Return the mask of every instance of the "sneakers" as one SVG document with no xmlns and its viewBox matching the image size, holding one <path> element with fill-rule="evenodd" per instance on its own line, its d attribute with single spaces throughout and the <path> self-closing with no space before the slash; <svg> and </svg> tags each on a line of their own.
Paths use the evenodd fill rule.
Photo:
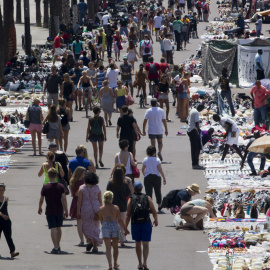
<svg viewBox="0 0 270 270">
<path fill-rule="evenodd" d="M 59 254 L 59 252 L 60 252 L 58 248 L 54 248 L 51 250 L 51 254 Z"/>
<path fill-rule="evenodd" d="M 92 243 L 88 243 L 86 247 L 86 251 L 88 252 L 93 248 L 93 244 Z"/>
<path fill-rule="evenodd" d="M 251 172 L 253 173 L 249 174 L 249 176 L 257 176 L 257 173 L 255 172 Z"/>
<path fill-rule="evenodd" d="M 191 167 L 195 170 L 204 170 L 205 168 L 204 167 L 199 165 L 196 165 Z"/>
<path fill-rule="evenodd" d="M 158 152 L 158 156 L 161 161 L 163 161 L 163 158 L 160 152 Z"/>
<path fill-rule="evenodd" d="M 112 123 L 110 119 L 108 120 L 109 126 L 112 126 Z"/>
<path fill-rule="evenodd" d="M 13 258 L 19 255 L 19 254 L 20 253 L 15 251 L 11 253 L 11 258 Z M 0 256 L 1 258 L 1 254 Z"/>
</svg>

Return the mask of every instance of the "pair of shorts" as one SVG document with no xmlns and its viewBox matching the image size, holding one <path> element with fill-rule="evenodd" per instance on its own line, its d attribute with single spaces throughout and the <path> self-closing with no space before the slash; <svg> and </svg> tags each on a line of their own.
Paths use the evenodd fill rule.
<svg viewBox="0 0 270 270">
<path fill-rule="evenodd" d="M 159 94 L 158 99 L 159 100 L 168 100 L 168 94 L 162 93 L 164 94 Z"/>
<path fill-rule="evenodd" d="M 54 56 L 55 54 L 55 56 L 62 55 L 65 53 L 65 50 L 64 50 L 59 47 L 60 48 L 55 48 Z"/>
<path fill-rule="evenodd" d="M 148 60 L 151 55 L 143 55 L 143 62 L 149 62 L 149 60 Z"/>
<path fill-rule="evenodd" d="M 180 3 L 179 6 L 181 7 L 185 7 L 185 3 Z"/>
<path fill-rule="evenodd" d="M 188 37 L 187 32 L 181 32 L 180 35 L 180 41 L 188 41 Z"/>
<path fill-rule="evenodd" d="M 102 134 L 103 135 L 98 135 L 90 134 L 89 138 L 90 142 L 96 142 L 94 143 L 99 142 L 104 142 L 104 135 Z"/>
<path fill-rule="evenodd" d="M 47 138 L 48 140 L 52 140 L 56 139 L 59 140 L 60 138 L 60 130 L 58 129 L 53 129 L 49 128 L 49 133 L 48 131 Z"/>
<path fill-rule="evenodd" d="M 149 139 L 162 139 L 163 138 L 163 134 L 157 134 L 159 135 L 152 134 L 147 135 L 149 136 Z"/>
<path fill-rule="evenodd" d="M 88 97 L 92 98 L 92 91 L 91 87 L 82 87 L 84 94 L 87 90 L 88 92 Z"/>
<path fill-rule="evenodd" d="M 148 222 L 146 223 L 131 224 L 131 229 L 132 239 L 136 241 L 137 242 L 141 242 L 141 241 L 145 242 L 149 242 L 151 241 L 152 229 L 152 224 Z"/>
<path fill-rule="evenodd" d="M 126 84 L 126 80 L 121 80 L 122 84 L 125 85 Z M 128 79 L 128 84 L 132 84 L 132 79 L 130 79 L 129 81 Z"/>
<path fill-rule="evenodd" d="M 187 215 L 187 213 L 195 206 L 193 204 L 189 204 L 188 203 L 184 204 L 181 208 L 180 213 L 182 215 Z"/>
<path fill-rule="evenodd" d="M 69 97 L 65 96 L 62 97 L 68 102 L 71 102 L 72 101 Z"/>
<path fill-rule="evenodd" d="M 69 122 L 64 126 L 62 126 L 62 130 L 65 131 L 70 130 L 70 126 Z"/>
<path fill-rule="evenodd" d="M 183 92 L 181 93 L 177 93 L 177 99 L 181 99 L 188 98 L 187 92 Z"/>
<path fill-rule="evenodd" d="M 43 126 L 42 124 L 38 124 L 30 123 L 29 128 L 30 133 L 32 131 L 40 132 L 41 134 Z"/>
<path fill-rule="evenodd" d="M 159 84 L 159 79 L 149 79 L 151 84 L 152 80 L 155 84 L 156 85 L 158 86 Z"/>
<path fill-rule="evenodd" d="M 58 106 L 58 93 L 48 93 L 47 98 L 47 104 L 49 105 L 53 105 L 51 104 Z"/>
<path fill-rule="evenodd" d="M 76 91 L 81 91 L 83 90 L 79 87 L 78 89 L 77 85 L 74 84 L 75 90 Z"/>
<path fill-rule="evenodd" d="M 160 30 L 160 28 L 155 28 L 155 30 Z"/>
<path fill-rule="evenodd" d="M 63 223 L 63 215 L 47 215 L 46 217 L 48 224 L 49 229 L 55 228 L 62 227 Z"/>
</svg>

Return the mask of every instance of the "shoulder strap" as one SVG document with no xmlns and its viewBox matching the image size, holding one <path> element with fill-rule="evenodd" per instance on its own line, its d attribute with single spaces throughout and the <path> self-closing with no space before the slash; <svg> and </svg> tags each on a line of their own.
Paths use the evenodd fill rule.
<svg viewBox="0 0 270 270">
<path fill-rule="evenodd" d="M 6 199 L 5 195 L 2 203 L 0 207 L 0 211 L 1 210 L 6 200 Z"/>
</svg>

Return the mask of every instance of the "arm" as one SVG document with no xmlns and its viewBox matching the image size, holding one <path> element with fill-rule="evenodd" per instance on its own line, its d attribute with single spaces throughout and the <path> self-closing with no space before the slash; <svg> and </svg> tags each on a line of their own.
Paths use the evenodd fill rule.
<svg viewBox="0 0 270 270">
<path fill-rule="evenodd" d="M 118 207 L 119 206 L 114 206 L 117 210 L 116 219 L 117 217 L 118 222 L 120 225 L 124 230 L 125 231 L 124 234 L 127 235 L 129 234 L 129 230 L 128 232 L 127 228 L 124 223 L 122 219 L 121 220 L 120 211 Z"/>
<path fill-rule="evenodd" d="M 142 174 L 145 175 L 145 171 L 146 167 L 143 163 L 142 170 Z"/>
<path fill-rule="evenodd" d="M 80 189 L 78 195 L 77 210 L 77 219 L 81 219 L 81 212 L 82 198 L 82 193 Z"/>
<path fill-rule="evenodd" d="M 62 202 L 64 210 L 64 218 L 67 218 L 68 217 L 68 213 L 67 202 L 65 193 L 62 193 L 62 199 L 61 197 L 62 201 Z"/>
<path fill-rule="evenodd" d="M 146 125 L 148 120 L 146 119 L 144 119 L 143 126 L 143 132 L 142 132 L 145 137 L 146 133 L 145 131 Z"/>
<path fill-rule="evenodd" d="M 47 81 L 44 86 L 43 94 L 45 95 L 45 92 L 47 88 Z"/>
<path fill-rule="evenodd" d="M 62 127 L 61 122 L 60 120 L 59 122 L 59 126 L 60 134 L 60 138 L 63 138 L 64 136 Z"/>
<path fill-rule="evenodd" d="M 42 123 L 44 119 L 43 117 L 42 108 L 40 108 L 40 117 Z"/>
<path fill-rule="evenodd" d="M 148 196 L 149 203 L 149 207 L 152 213 L 154 218 L 154 223 L 153 221 L 154 226 L 158 226 L 158 216 L 155 208 L 151 198 Z"/>
<path fill-rule="evenodd" d="M 136 134 L 137 138 L 139 138 L 139 133 L 137 128 L 137 124 L 134 122 L 132 125 Z"/>
<path fill-rule="evenodd" d="M 65 174 L 62 167 L 60 163 L 58 162 L 59 173 L 61 177 L 64 177 Z"/>
<path fill-rule="evenodd" d="M 68 178 L 70 181 L 72 174 L 72 172 L 70 168 L 68 170 Z"/>
<path fill-rule="evenodd" d="M 257 62 L 257 66 L 258 65 L 260 69 L 264 70 L 261 66 L 259 62 Z"/>
<path fill-rule="evenodd" d="M 137 162 L 134 161 L 134 158 L 132 153 L 130 153 L 130 162 L 132 166 L 137 166 Z"/>
<path fill-rule="evenodd" d="M 162 119 L 163 124 L 165 129 L 165 135 L 168 136 L 168 132 L 166 119 Z"/>
<path fill-rule="evenodd" d="M 104 141 L 106 141 L 107 140 L 106 135 L 106 128 L 105 123 L 103 120 L 103 125 L 102 126 L 104 137 Z"/>
<path fill-rule="evenodd" d="M 63 97 L 64 83 L 63 81 L 60 89 L 60 97 L 62 98 Z"/>
<path fill-rule="evenodd" d="M 101 206 L 103 205 L 102 201 L 101 190 L 98 194 L 98 199 L 100 203 L 100 207 Z"/>
<path fill-rule="evenodd" d="M 212 207 L 210 204 L 211 203 L 206 202 L 206 207 L 208 210 L 211 218 L 216 218 L 216 217 L 213 212 Z"/>
<path fill-rule="evenodd" d="M 38 171 L 38 175 L 40 178 L 43 174 L 43 165 L 42 165 L 39 172 Z"/>
<path fill-rule="evenodd" d="M 90 141 L 89 140 L 90 128 L 90 123 L 88 120 L 88 125 L 86 135 L 86 142 Z"/>
<path fill-rule="evenodd" d="M 119 138 L 120 125 L 119 127 L 117 124 L 116 133 L 116 137 Z"/>
<path fill-rule="evenodd" d="M 127 211 L 125 223 L 126 227 L 127 228 L 129 224 L 131 215 L 131 201 L 129 198 L 127 205 Z"/>
<path fill-rule="evenodd" d="M 163 179 L 163 184 L 166 185 L 166 179 L 163 171 L 162 168 L 161 164 L 160 163 L 157 167 L 157 168 Z"/>
<path fill-rule="evenodd" d="M 40 198 L 39 205 L 38 214 L 40 214 L 41 216 L 42 212 L 42 207 L 44 200 L 44 196 L 41 196 Z"/>
<path fill-rule="evenodd" d="M 45 124 L 47 120 L 48 116 L 48 114 L 43 121 L 42 124 Z"/>
</svg>

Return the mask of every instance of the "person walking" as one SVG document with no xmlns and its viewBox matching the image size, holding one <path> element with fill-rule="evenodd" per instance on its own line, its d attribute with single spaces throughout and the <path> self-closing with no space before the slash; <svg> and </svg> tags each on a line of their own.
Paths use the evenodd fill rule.
<svg viewBox="0 0 270 270">
<path fill-rule="evenodd" d="M 255 68 L 257 75 L 257 80 L 261 80 L 265 78 L 264 69 L 262 60 L 262 56 L 263 52 L 262 49 L 259 49 L 258 52 L 255 57 L 254 62 Z"/>
<path fill-rule="evenodd" d="M 256 26 L 256 36 L 259 37 L 260 37 L 262 30 L 262 20 L 260 15 L 259 14 L 255 15 L 257 16 L 257 20 L 255 24 Z"/>
<path fill-rule="evenodd" d="M 113 38 L 114 42 L 115 60 L 116 58 L 115 62 L 116 61 L 120 61 L 120 53 L 123 48 L 121 44 L 122 40 L 122 38 L 119 31 L 117 30 L 116 29 L 115 34 Z M 118 56 L 118 60 L 117 59 Z"/>
<path fill-rule="evenodd" d="M 96 165 L 96 169 L 97 169 L 99 168 L 98 161 L 101 167 L 105 167 L 102 161 L 103 149 L 104 141 L 106 141 L 107 140 L 106 135 L 106 130 L 105 123 L 103 117 L 100 116 L 101 111 L 100 107 L 96 106 L 95 106 L 93 110 L 94 114 L 94 117 L 90 117 L 88 123 L 88 125 L 86 135 L 86 142 L 90 141 L 91 142 L 93 147 L 94 157 Z M 98 160 L 98 151 L 99 153 L 99 161 Z M 98 142 L 98 147 L 97 145 Z"/>
<path fill-rule="evenodd" d="M 166 120 L 167 122 L 171 122 L 171 120 L 169 118 L 169 109 L 170 111 L 169 102 L 169 96 L 168 98 L 169 90 L 169 78 L 167 74 L 163 74 L 160 81 L 158 90 L 156 91 L 158 96 L 158 100 L 160 105 L 160 108 L 163 109 L 163 105 L 165 102 L 166 108 Z"/>
<path fill-rule="evenodd" d="M 85 175 L 85 184 L 80 186 L 78 195 L 77 212 L 77 218 L 82 220 L 82 229 L 85 236 L 88 242 L 85 250 L 89 252 L 93 247 L 93 253 L 98 253 L 98 245 L 102 243 L 102 241 L 99 237 L 100 233 L 100 221 L 95 219 L 95 214 L 99 212 L 100 207 L 102 206 L 101 191 L 98 185 L 97 185 L 99 181 L 99 177 L 95 173 L 91 172 L 87 172 Z"/>
<path fill-rule="evenodd" d="M 49 151 L 46 156 L 47 161 L 43 163 L 38 174 L 38 175 L 40 178 L 43 174 L 44 172 L 44 180 L 43 185 L 45 185 L 50 182 L 49 175 L 48 177 L 48 172 L 50 168 L 55 168 L 57 172 L 61 177 L 64 177 L 64 172 L 60 163 L 55 161 L 55 155 L 53 152 Z M 55 181 L 58 182 L 59 182 L 59 178 L 58 174 L 56 178 Z"/>
<path fill-rule="evenodd" d="M 108 127 L 108 122 L 110 127 L 112 124 L 111 120 L 113 108 L 114 99 L 112 89 L 113 88 L 109 87 L 109 82 L 108 80 L 104 80 L 102 84 L 103 84 L 103 87 L 100 89 L 99 94 L 99 98 L 101 107 L 104 112 L 104 116 L 106 127 Z"/>
<path fill-rule="evenodd" d="M 161 15 L 162 15 L 162 12 L 158 12 L 156 16 L 154 18 L 154 25 L 156 37 L 156 41 L 158 41 L 159 33 L 160 29 L 162 25 L 162 21 L 163 19 Z"/>
<path fill-rule="evenodd" d="M 76 36 L 76 38 L 73 42 L 72 44 L 73 48 L 73 52 L 75 57 L 75 61 L 78 61 L 80 57 L 81 53 L 82 50 L 83 52 L 83 45 L 82 41 L 81 41 L 79 36 Z"/>
<path fill-rule="evenodd" d="M 221 160 L 223 162 L 228 152 L 230 146 L 232 145 L 236 152 L 240 157 L 242 160 L 243 162 L 243 157 L 241 151 L 238 147 L 238 140 L 240 132 L 240 130 L 236 123 L 232 120 L 226 117 L 221 117 L 217 114 L 215 114 L 213 115 L 213 119 L 216 123 L 217 122 L 225 129 L 226 133 L 224 136 L 224 139 L 227 138 L 225 145 L 225 146 Z"/>
<path fill-rule="evenodd" d="M 177 15 L 176 20 L 173 21 L 174 32 L 175 36 L 175 40 L 177 44 L 177 51 L 180 51 L 181 47 L 180 45 L 181 43 L 181 28 L 184 23 L 181 21 L 179 15 L 178 17 Z"/>
<path fill-rule="evenodd" d="M 127 200 L 126 198 L 130 196 L 131 192 L 129 188 L 129 186 L 126 180 L 125 181 L 125 176 L 124 172 L 121 167 L 117 166 L 113 169 L 113 173 L 112 177 L 108 183 L 107 186 L 106 190 L 109 191 L 113 192 L 113 199 L 112 203 L 118 206 L 120 211 L 120 216 L 122 220 L 125 220 L 126 216 L 127 208 Z M 123 247 L 125 246 L 126 238 L 124 234 L 124 228 L 120 228 L 121 233 L 120 242 L 121 246 Z"/>
<path fill-rule="evenodd" d="M 104 54 L 107 46 L 107 42 L 106 35 L 103 31 L 103 28 L 101 28 L 100 27 L 99 32 L 96 37 L 96 45 L 97 43 L 96 48 L 98 49 L 99 57 L 100 59 L 104 59 Z"/>
<path fill-rule="evenodd" d="M 140 43 L 140 55 L 141 55 L 143 60 L 143 64 L 146 65 L 150 60 L 149 58 L 153 55 L 154 51 L 152 43 L 149 39 L 148 35 L 144 35 L 144 41 L 143 39 Z"/>
<path fill-rule="evenodd" d="M 134 70 L 134 63 L 138 61 L 137 60 L 136 54 L 140 59 L 140 55 L 139 55 L 135 46 L 135 44 L 132 39 L 131 41 L 130 39 L 129 44 L 127 50 L 127 58 L 128 62 L 132 65 L 132 70 Z"/>
<path fill-rule="evenodd" d="M 163 179 L 163 184 L 166 185 L 166 179 L 162 169 L 160 158 L 156 157 L 156 147 L 152 146 L 148 146 L 146 152 L 148 157 L 144 158 L 143 162 L 142 171 L 142 172 L 144 176 L 144 183 L 146 194 L 147 195 L 152 198 L 153 188 L 155 193 L 156 201 L 158 205 L 158 210 L 161 210 L 162 197 L 161 190 L 161 175 Z"/>
<path fill-rule="evenodd" d="M 30 123 L 29 126 L 29 130 L 31 134 L 33 150 L 34 151 L 33 155 L 36 156 L 36 137 L 37 135 L 38 143 L 39 155 L 43 155 L 41 154 L 43 153 L 41 149 L 42 145 L 42 140 L 41 136 L 42 134 L 42 130 L 43 124 L 42 126 L 43 119 L 42 108 L 38 105 L 40 104 L 40 100 L 37 98 L 35 98 L 32 105 L 28 107 L 26 115 L 26 121 L 27 119 Z"/>
<path fill-rule="evenodd" d="M 75 63 L 75 64 L 74 68 L 71 69 L 69 74 L 74 84 L 75 90 L 75 109 L 77 112 L 78 108 L 81 112 L 82 108 L 81 104 L 82 100 L 82 90 L 78 87 L 78 83 L 82 75 L 82 71 L 84 71 L 80 68 L 79 63 Z M 79 103 L 79 108 L 78 106 Z"/>
<path fill-rule="evenodd" d="M 166 34 L 166 35 L 163 41 L 165 53 L 166 55 L 168 65 L 169 64 L 173 64 L 173 55 L 172 51 L 173 47 L 173 43 L 171 39 L 171 34 Z"/>
<path fill-rule="evenodd" d="M 45 97 L 45 92 L 47 88 L 47 100 L 48 108 L 50 108 L 52 104 L 56 105 L 57 107 L 58 103 L 59 88 L 63 87 L 62 86 L 62 80 L 61 76 L 57 73 L 57 68 L 54 64 L 51 68 L 51 74 L 48 75 L 45 83 L 43 93 Z"/>
<path fill-rule="evenodd" d="M 259 126 L 261 122 L 264 126 L 266 120 L 266 116 L 267 110 L 266 105 L 266 101 L 269 97 L 270 95 L 270 91 L 268 90 L 262 85 L 261 84 L 260 80 L 257 80 L 250 93 L 252 98 L 254 102 L 254 119 L 255 125 Z"/>
<path fill-rule="evenodd" d="M 73 111 L 72 107 L 73 101 L 75 98 L 75 88 L 74 83 L 71 79 L 68 73 L 65 73 L 63 76 L 64 81 L 63 81 L 61 90 L 60 94 L 60 98 L 64 98 L 66 100 L 66 104 L 69 109 L 70 113 L 70 120 L 72 123 L 73 119 Z"/>
<path fill-rule="evenodd" d="M 57 113 L 61 118 L 61 124 L 63 132 L 63 139 L 61 136 L 59 141 L 60 149 L 64 149 L 64 152 L 67 152 L 68 142 L 68 138 L 69 134 L 70 126 L 69 122 L 71 118 L 71 113 L 69 108 L 67 107 L 66 106 L 66 100 L 64 99 L 59 99 L 59 108 L 57 109 Z M 64 140 L 64 145 L 63 143 Z"/>
<path fill-rule="evenodd" d="M 77 218 L 77 207 L 79 190 L 80 186 L 84 184 L 85 172 L 85 168 L 80 166 L 76 168 L 70 180 L 70 185 L 69 185 L 72 198 L 72 201 L 70 207 L 70 216 L 72 219 L 76 219 L 77 223 L 77 229 L 80 240 L 78 246 L 83 246 L 84 244 L 84 239 L 82 227 L 82 220 Z"/>
<path fill-rule="evenodd" d="M 38 214 L 42 215 L 42 207 L 45 197 L 46 205 L 46 209 L 45 213 L 50 231 L 51 231 L 51 235 L 52 241 L 54 246 L 51 252 L 53 254 L 57 254 L 61 253 L 60 243 L 62 235 L 61 228 L 63 224 L 63 218 L 67 218 L 68 216 L 67 202 L 65 193 L 65 189 L 64 185 L 56 182 L 57 172 L 55 168 L 50 168 L 48 171 L 48 175 L 50 182 L 42 187 L 41 196 L 39 202 Z"/>
<path fill-rule="evenodd" d="M 154 62 L 154 58 L 152 56 L 148 58 L 149 64 L 148 62 L 145 66 L 145 69 L 147 72 L 148 77 L 149 81 L 149 87 L 150 93 L 148 94 L 153 96 L 156 94 L 151 91 L 151 83 L 154 82 L 155 87 L 155 91 L 157 91 L 159 82 L 160 75 L 160 65 L 158 63 Z"/>
<path fill-rule="evenodd" d="M 109 270 L 113 269 L 112 265 L 112 261 L 111 248 L 113 248 L 113 253 L 114 269 L 119 268 L 118 259 L 118 247 L 119 235 L 120 229 L 118 223 L 124 230 L 124 234 L 128 236 L 129 232 L 126 227 L 123 220 L 121 219 L 119 207 L 112 204 L 113 200 L 113 193 L 110 191 L 106 191 L 104 194 L 104 206 L 100 206 L 99 214 L 102 225 L 102 236 L 105 244 L 106 250 L 106 255 L 108 262 L 109 266 Z"/>
<path fill-rule="evenodd" d="M 43 125 L 44 124 L 48 121 L 49 125 L 49 130 L 47 134 L 47 139 L 51 142 L 53 142 L 55 140 L 56 143 L 59 147 L 59 142 L 60 138 L 63 138 L 63 132 L 61 123 L 61 119 L 56 110 L 58 108 L 54 105 L 52 105 L 49 110 L 47 115 L 43 121 Z"/>
<path fill-rule="evenodd" d="M 151 101 L 151 105 L 152 107 L 148 109 L 147 110 L 144 117 L 143 128 L 143 132 L 144 137 L 146 134 L 145 129 L 146 131 L 146 125 L 148 121 L 148 135 L 152 146 L 155 146 L 156 142 L 155 142 L 157 139 L 158 147 L 158 156 L 161 161 L 163 161 L 163 158 L 161 152 L 162 152 L 163 144 L 163 131 L 162 124 L 164 125 L 165 131 L 165 135 L 168 136 L 168 132 L 165 114 L 163 109 L 157 107 L 157 100 L 158 99 L 154 98 Z"/>
<path fill-rule="evenodd" d="M 140 64 L 139 69 L 136 71 L 135 76 L 134 86 L 138 87 L 138 89 L 136 97 L 139 97 L 139 92 L 141 88 L 142 90 L 142 94 L 144 98 L 144 101 L 145 105 L 150 105 L 147 103 L 146 86 L 146 80 L 149 84 L 149 81 L 148 76 L 143 64 Z"/>
<path fill-rule="evenodd" d="M 127 89 L 129 86 L 130 90 L 130 93 L 133 98 L 133 86 L 132 82 L 133 68 L 132 63 L 131 65 L 128 61 L 128 56 L 126 55 L 124 56 L 123 57 L 123 62 L 120 66 L 121 79 L 122 83 L 122 84 L 127 85 Z"/>
<path fill-rule="evenodd" d="M 199 157 L 201 146 L 200 140 L 200 136 L 201 130 L 199 124 L 199 112 L 203 111 L 204 109 L 204 105 L 202 104 L 198 104 L 196 108 L 193 108 L 190 112 L 188 116 L 188 124 L 187 133 L 189 137 L 190 141 L 191 150 L 192 168 L 198 170 L 202 170 L 205 168 L 201 166 L 199 164 Z"/>
<path fill-rule="evenodd" d="M 139 270 L 144 270 L 148 269 L 147 265 L 147 261 L 149 253 L 149 243 L 151 240 L 152 230 L 152 226 L 149 212 L 151 212 L 154 218 L 153 226 L 158 226 L 158 218 L 157 213 L 154 206 L 151 198 L 145 194 L 142 193 L 143 185 L 139 180 L 134 183 L 134 194 L 130 198 L 128 202 L 126 219 L 125 224 L 127 228 L 131 219 L 131 227 L 132 239 L 136 241 L 136 252 L 139 264 L 138 267 Z"/>
<path fill-rule="evenodd" d="M 85 0 L 79 0 L 81 1 L 77 4 L 79 12 L 79 22 L 81 26 L 86 23 L 86 18 L 87 14 L 88 6 L 84 1 Z"/>
<path fill-rule="evenodd" d="M 128 151 L 132 153 L 133 151 L 133 141 L 137 138 L 134 138 L 133 129 L 135 130 L 135 133 L 137 137 L 139 137 L 137 127 L 136 129 L 136 125 L 135 120 L 133 116 L 128 115 L 128 108 L 125 104 L 123 107 L 122 105 L 122 111 L 123 115 L 119 117 L 117 122 L 116 135 L 118 139 L 119 137 L 119 141 L 121 141 L 125 139 L 129 141 Z M 120 130 L 120 134 L 119 136 L 119 132 Z"/>
<path fill-rule="evenodd" d="M 220 85 L 222 92 L 221 90 L 221 95 L 224 100 L 226 98 L 229 105 L 231 112 L 233 118 L 235 115 L 234 107 L 232 102 L 231 91 L 229 83 L 229 80 L 227 72 L 228 72 L 227 68 L 223 68 L 222 71 L 222 75 L 219 80 Z"/>
<path fill-rule="evenodd" d="M 114 32 L 110 23 L 108 23 L 106 28 L 105 31 L 106 36 L 107 52 L 107 57 L 110 58 L 111 58 L 112 51 L 112 47 L 113 41 Z"/>
<path fill-rule="evenodd" d="M 6 241 L 10 250 L 11 258 L 13 258 L 19 255 L 19 252 L 16 251 L 14 243 L 12 237 L 12 223 L 8 213 L 8 205 L 9 199 L 6 195 L 5 197 L 4 195 L 6 188 L 5 184 L 4 183 L 0 183 L 0 237 L 3 231 L 4 234 L 6 239 Z"/>
<path fill-rule="evenodd" d="M 118 80 L 117 83 L 117 87 L 114 91 L 115 98 L 116 102 L 116 108 L 120 110 L 120 114 L 121 116 L 123 115 L 122 108 L 126 103 L 125 101 L 125 97 L 128 93 L 128 90 L 126 86 L 125 85 L 124 86 L 122 81 Z"/>
</svg>

